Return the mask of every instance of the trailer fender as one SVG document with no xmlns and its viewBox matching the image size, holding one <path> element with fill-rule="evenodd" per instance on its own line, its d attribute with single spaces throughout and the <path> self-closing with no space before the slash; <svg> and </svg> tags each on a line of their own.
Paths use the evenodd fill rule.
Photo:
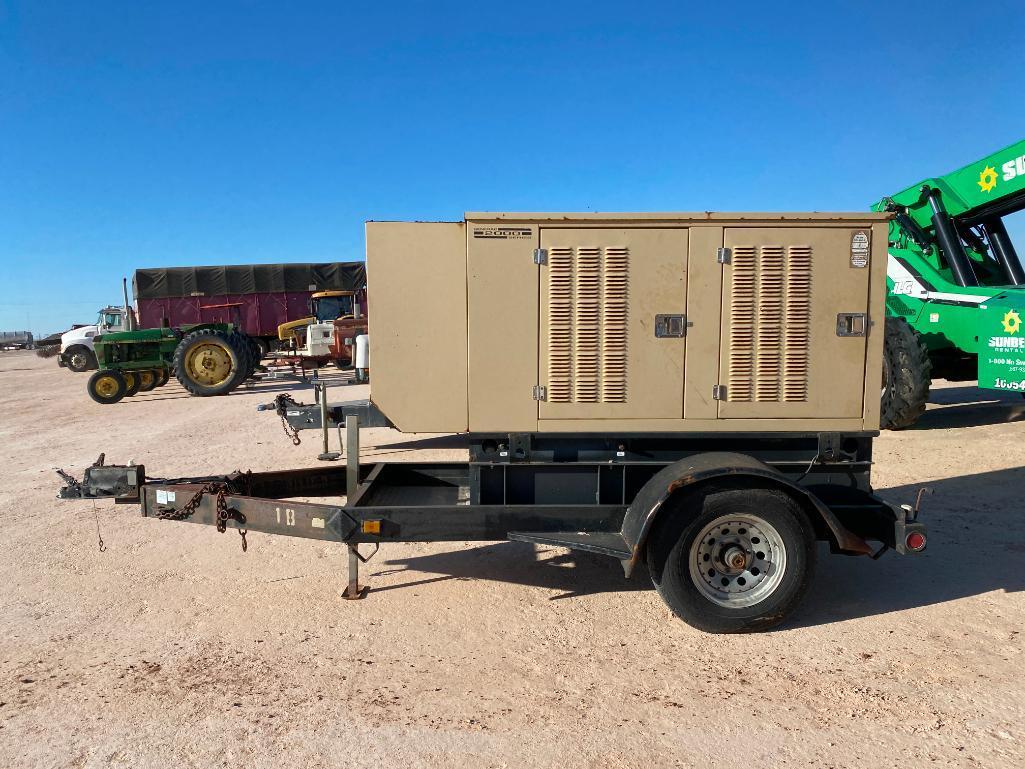
<svg viewBox="0 0 1025 769">
<path fill-rule="evenodd" d="M 648 537 L 665 503 L 674 495 L 685 489 L 691 489 L 714 480 L 725 478 L 755 480 L 759 486 L 779 489 L 788 493 L 803 507 L 816 529 L 824 528 L 829 535 L 831 547 L 836 551 L 849 554 L 870 554 L 873 550 L 863 539 L 844 527 L 832 511 L 812 493 L 764 463 L 748 455 L 729 452 L 710 452 L 693 456 L 669 465 L 652 477 L 638 493 L 626 512 L 621 533 L 631 553 L 631 558 L 623 563 L 627 578 L 644 555 Z"/>
</svg>

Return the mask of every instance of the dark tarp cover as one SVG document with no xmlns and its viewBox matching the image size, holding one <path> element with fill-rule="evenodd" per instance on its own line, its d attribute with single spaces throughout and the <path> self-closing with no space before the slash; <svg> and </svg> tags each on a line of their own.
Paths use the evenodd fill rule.
<svg viewBox="0 0 1025 769">
<path fill-rule="evenodd" d="M 300 292 L 330 290 L 358 290 L 366 286 L 365 262 L 331 263 L 299 263 L 140 269 L 136 270 L 133 279 L 133 291 L 135 299 L 150 299 L 206 295 L 244 294 L 274 292 Z"/>
</svg>

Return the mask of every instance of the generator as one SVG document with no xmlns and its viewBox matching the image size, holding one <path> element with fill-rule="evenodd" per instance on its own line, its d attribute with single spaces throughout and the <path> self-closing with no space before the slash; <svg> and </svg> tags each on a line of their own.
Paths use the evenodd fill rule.
<svg viewBox="0 0 1025 769">
<path fill-rule="evenodd" d="M 464 222 L 369 222 L 366 227 L 371 342 L 375 357 L 372 402 L 403 432 L 536 433 L 875 431 L 879 425 L 888 215 L 876 214 L 579 214 L 467 213 Z M 430 297 L 428 314 L 413 297 Z"/>
<path fill-rule="evenodd" d="M 617 559 L 628 577 L 646 573 L 674 614 L 705 632 L 762 631 L 786 620 L 798 605 L 811 580 L 820 541 L 833 553 L 877 557 L 890 550 L 905 556 L 925 551 L 927 536 L 917 505 L 881 499 L 871 487 L 872 441 L 879 427 L 888 214 L 598 214 L 470 213 L 460 222 L 369 222 L 366 229 L 369 318 L 374 374 L 369 398 L 331 402 L 326 382 L 318 382 L 314 404 L 281 393 L 259 409 L 275 413 L 296 446 L 301 430 L 320 430 L 325 463 L 341 458 L 329 445 L 332 430 L 345 431 L 345 464 L 309 468 L 163 479 L 147 477 L 141 465 L 93 465 L 80 482 L 62 471 L 62 498 L 111 497 L 138 504 L 148 518 L 214 525 L 218 531 L 255 531 L 342 543 L 349 549 L 346 599 L 364 597 L 358 567 L 388 542 L 511 540 Z M 360 430 L 384 426 L 408 433 L 448 433 L 463 436 L 468 461 L 360 463 Z"/>
</svg>

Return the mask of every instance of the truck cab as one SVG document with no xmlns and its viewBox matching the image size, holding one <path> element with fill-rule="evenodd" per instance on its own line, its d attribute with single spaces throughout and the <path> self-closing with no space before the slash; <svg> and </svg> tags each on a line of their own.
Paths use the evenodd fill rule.
<svg viewBox="0 0 1025 769">
<path fill-rule="evenodd" d="M 126 329 L 124 308 L 109 306 L 99 311 L 96 323 L 70 330 L 61 336 L 61 347 L 58 359 L 58 365 L 76 372 L 81 372 L 97 368 L 97 364 L 93 340 L 95 336 L 108 333 L 124 331 Z"/>
<path fill-rule="evenodd" d="M 366 333 L 367 323 L 365 303 L 356 292 L 345 290 L 331 290 L 314 293 L 310 298 L 308 308 L 311 315 L 279 325 L 278 334 L 280 340 L 290 346 L 293 352 L 301 357 L 319 359 L 324 361 L 333 360 L 340 366 L 352 365 L 354 358 L 355 337 Z"/>
</svg>

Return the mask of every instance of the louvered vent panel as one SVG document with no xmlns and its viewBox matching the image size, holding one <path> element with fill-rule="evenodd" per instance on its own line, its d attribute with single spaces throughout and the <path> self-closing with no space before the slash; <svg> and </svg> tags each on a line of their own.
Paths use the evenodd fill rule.
<svg viewBox="0 0 1025 769">
<path fill-rule="evenodd" d="M 731 294 L 729 379 L 727 393 L 729 401 L 751 401 L 753 396 L 755 345 L 757 273 L 757 254 L 754 247 L 738 246 L 732 250 L 732 275 Z"/>
<path fill-rule="evenodd" d="M 628 276 L 629 269 L 628 250 L 622 247 L 610 247 L 605 249 L 605 256 L 602 307 L 602 403 L 626 403 L 627 364 Z"/>
<path fill-rule="evenodd" d="M 572 401 L 573 361 L 573 302 L 574 264 L 573 251 L 569 248 L 550 248 L 548 258 L 549 287 L 548 328 L 548 401 L 567 403 Z"/>
<path fill-rule="evenodd" d="M 791 246 L 788 250 L 788 263 L 786 293 L 786 320 L 784 336 L 784 361 L 783 400 L 787 402 L 802 402 L 807 400 L 808 385 L 810 342 L 812 250 L 809 246 Z"/>
<path fill-rule="evenodd" d="M 624 247 L 588 247 L 568 248 L 548 248 L 548 354 L 547 401 L 555 403 L 624 403 L 627 397 L 629 250 Z"/>
<path fill-rule="evenodd" d="M 727 396 L 730 402 L 801 402 L 807 400 L 811 299 L 811 278 L 812 252 L 810 247 L 765 245 L 760 247 L 739 246 L 732 249 L 729 374 Z"/>
</svg>

